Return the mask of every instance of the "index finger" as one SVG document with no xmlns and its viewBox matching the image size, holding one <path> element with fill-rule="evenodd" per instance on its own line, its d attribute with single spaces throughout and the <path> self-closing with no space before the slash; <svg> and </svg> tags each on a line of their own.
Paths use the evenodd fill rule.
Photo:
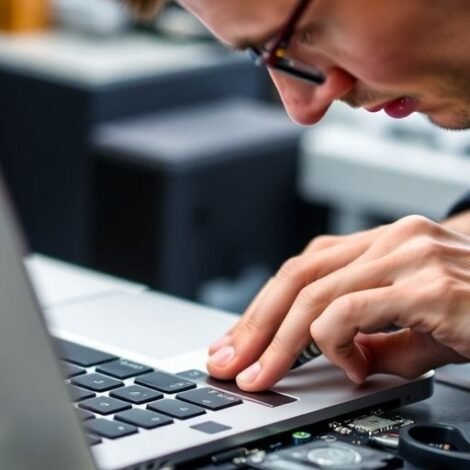
<svg viewBox="0 0 470 470">
<path fill-rule="evenodd" d="M 309 286 L 300 293 L 272 341 L 256 363 L 237 376 L 237 382 L 240 388 L 249 391 L 260 391 L 271 387 L 284 376 L 310 339 L 310 327 L 313 321 L 321 315 L 335 299 L 340 298 L 346 294 L 388 284 L 391 274 L 391 265 L 379 259 L 358 265 L 350 265 L 337 272 L 333 273 Z M 333 336 L 347 326 L 342 324 L 336 324 L 335 331 L 331 332 Z M 319 348 L 324 352 L 322 343 L 318 343 Z M 312 338 L 317 341 L 316 337 Z"/>
<path fill-rule="evenodd" d="M 210 374 L 221 379 L 231 379 L 250 364 L 256 361 L 269 344 L 300 291 L 312 282 L 348 264 L 366 250 L 370 242 L 360 238 L 341 243 L 315 253 L 309 253 L 293 258 L 284 264 L 276 276 L 270 280 L 264 291 L 230 333 L 229 338 L 224 341 L 224 345 L 219 351 L 214 351 L 208 362 L 207 367 Z M 304 336 L 306 341 L 308 337 L 308 327 Z"/>
</svg>

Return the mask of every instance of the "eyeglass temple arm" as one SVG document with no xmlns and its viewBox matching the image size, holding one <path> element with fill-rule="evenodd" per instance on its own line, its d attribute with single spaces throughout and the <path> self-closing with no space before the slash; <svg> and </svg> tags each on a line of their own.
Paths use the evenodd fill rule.
<svg viewBox="0 0 470 470">
<path fill-rule="evenodd" d="M 280 49 L 286 49 L 292 36 L 293 30 L 301 15 L 302 15 L 310 0 L 300 0 L 289 19 L 281 31 L 277 40 L 271 49 L 272 52 L 275 52 Z"/>
</svg>

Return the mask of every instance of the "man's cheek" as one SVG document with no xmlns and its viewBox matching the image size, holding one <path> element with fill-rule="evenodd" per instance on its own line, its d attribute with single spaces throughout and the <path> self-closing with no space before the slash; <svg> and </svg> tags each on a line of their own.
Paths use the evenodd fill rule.
<svg viewBox="0 0 470 470">
<path fill-rule="evenodd" d="M 393 88 L 397 85 L 408 82 L 411 76 L 415 74 L 414 72 L 422 61 L 411 49 L 410 45 L 405 46 L 401 40 L 400 41 L 387 39 L 379 37 L 372 37 L 366 42 L 351 43 L 348 47 L 348 51 L 344 52 L 344 60 L 341 65 L 353 75 L 361 82 L 366 84 L 372 88 L 382 89 Z M 382 47 L 377 47 L 378 43 Z"/>
</svg>

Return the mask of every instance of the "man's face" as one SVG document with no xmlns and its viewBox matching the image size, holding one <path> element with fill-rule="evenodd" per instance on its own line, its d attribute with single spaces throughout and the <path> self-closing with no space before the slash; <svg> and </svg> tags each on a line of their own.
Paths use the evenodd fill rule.
<svg viewBox="0 0 470 470">
<path fill-rule="evenodd" d="M 355 107 L 364 107 L 370 111 L 383 110 L 393 117 L 405 117 L 415 111 L 426 114 L 432 122 L 442 127 L 454 129 L 470 128 L 470 2 L 466 0 L 321 0 L 312 0 L 299 22 L 288 51 L 290 56 L 298 61 L 316 66 L 326 75 L 326 83 L 321 86 L 312 85 L 274 71 L 270 72 L 287 110 L 292 118 L 301 124 L 313 124 L 322 118 L 333 101 L 339 99 Z M 281 29 L 298 0 L 181 0 L 181 4 L 197 15 L 224 43 L 234 46 L 264 43 Z"/>
</svg>

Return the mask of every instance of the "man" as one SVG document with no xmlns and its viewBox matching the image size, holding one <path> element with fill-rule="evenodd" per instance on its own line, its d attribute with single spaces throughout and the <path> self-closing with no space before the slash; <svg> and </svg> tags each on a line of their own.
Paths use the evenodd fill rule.
<svg viewBox="0 0 470 470">
<path fill-rule="evenodd" d="M 343 369 L 353 382 L 362 383 L 368 375 L 380 372 L 412 377 L 443 364 L 470 360 L 470 203 L 463 200 L 447 221 L 437 223 L 420 216 L 408 216 L 392 224 L 348 236 L 315 238 L 300 255 L 288 260 L 260 292 L 240 320 L 226 335 L 211 346 L 208 367 L 211 374 L 222 379 L 235 378 L 242 389 L 256 391 L 269 388 L 285 374 L 302 351 L 313 339 L 327 358 Z M 338 100 L 375 112 L 382 110 L 394 118 L 403 118 L 414 112 L 422 112 L 436 125 L 450 129 L 470 129 L 470 2 L 466 0 L 397 0 L 393 2 L 377 0 L 180 0 L 180 4 L 201 19 L 222 42 L 239 49 L 249 48 L 259 64 L 267 65 L 287 111 L 293 120 L 303 124 L 314 124 L 324 116 L 333 101 Z M 140 8 L 158 7 L 158 0 L 127 0 Z M 401 330 L 387 334 L 379 331 L 391 325 L 399 326 Z"/>
</svg>

